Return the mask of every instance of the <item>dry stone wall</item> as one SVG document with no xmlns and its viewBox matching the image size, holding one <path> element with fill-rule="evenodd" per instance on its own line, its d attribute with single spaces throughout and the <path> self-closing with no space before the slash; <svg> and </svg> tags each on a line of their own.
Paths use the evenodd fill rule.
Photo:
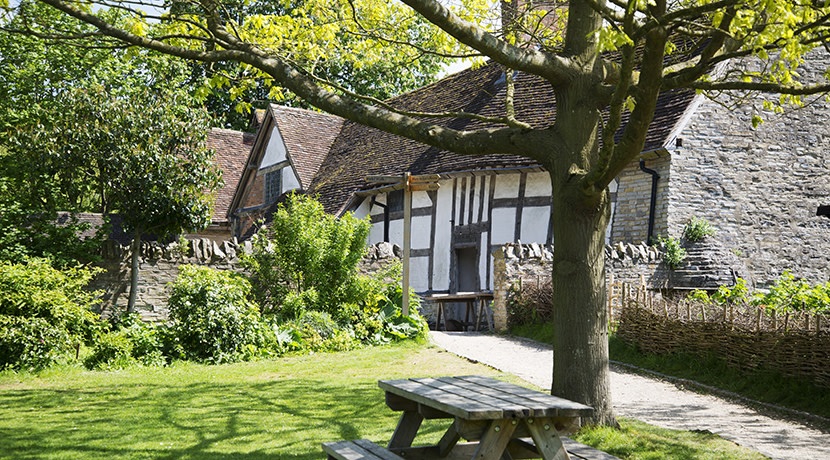
<svg viewBox="0 0 830 460">
<path fill-rule="evenodd" d="M 232 241 L 217 241 L 204 238 L 188 241 L 184 248 L 177 243 L 164 244 L 156 242 L 142 242 L 139 263 L 139 281 L 136 293 L 136 309 L 145 321 L 162 321 L 167 319 L 167 301 L 171 292 L 169 286 L 178 276 L 180 267 L 187 264 L 206 266 L 221 270 L 242 271 L 239 261 L 239 254 L 243 251 L 250 251 L 250 242 L 242 244 Z M 115 313 L 125 311 L 129 297 L 130 281 L 131 253 L 129 246 L 123 246 L 113 241 L 107 241 L 103 249 L 103 261 L 102 266 L 106 271 L 93 282 L 91 288 L 102 291 L 100 312 L 105 318 Z"/>
<path fill-rule="evenodd" d="M 220 241 L 203 238 L 187 241 L 185 248 L 176 243 L 163 244 L 156 242 L 142 242 L 139 264 L 140 272 L 136 298 L 136 310 L 144 320 L 153 322 L 164 321 L 168 318 L 168 300 L 171 293 L 170 284 L 178 277 L 181 265 L 198 265 L 220 270 L 228 270 L 244 273 L 240 261 L 240 254 L 251 251 L 251 242 L 238 243 L 236 239 L 229 241 Z M 106 271 L 96 278 L 90 288 L 102 291 L 100 313 L 105 317 L 125 311 L 129 297 L 131 257 L 130 247 L 121 245 L 113 241 L 108 241 L 103 248 L 103 259 L 102 266 Z M 379 243 L 367 248 L 367 254 L 358 266 L 358 272 L 368 275 L 376 272 L 392 260 L 401 258 L 401 248 L 387 243 Z"/>
<path fill-rule="evenodd" d="M 551 276 L 553 253 L 553 245 L 509 243 L 494 252 L 494 291 L 493 312 L 494 326 L 497 331 L 505 331 L 508 327 L 507 297 L 511 286 L 520 279 L 524 282 L 533 282 L 538 279 Z M 606 267 L 607 283 L 611 280 L 633 284 L 639 284 L 642 278 L 649 286 L 664 286 L 668 279 L 668 269 L 661 263 L 662 255 L 656 247 L 641 244 L 637 245 L 620 243 L 613 246 L 606 246 Z"/>
</svg>

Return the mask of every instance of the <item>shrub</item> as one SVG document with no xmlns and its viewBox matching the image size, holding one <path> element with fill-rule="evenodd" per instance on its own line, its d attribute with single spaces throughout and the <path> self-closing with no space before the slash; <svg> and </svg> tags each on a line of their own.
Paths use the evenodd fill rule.
<svg viewBox="0 0 830 460">
<path fill-rule="evenodd" d="M 687 223 L 684 228 L 683 233 L 684 238 L 689 241 L 694 242 L 700 241 L 710 236 L 714 236 L 716 234 L 716 230 L 711 226 L 709 222 L 702 218 L 692 217 Z"/>
<path fill-rule="evenodd" d="M 171 324 L 168 347 L 173 354 L 188 359 L 215 363 L 236 361 L 257 356 L 266 341 L 266 329 L 260 320 L 259 310 L 249 299 L 251 284 L 240 275 L 196 266 L 183 266 L 180 275 L 174 283 L 169 303 Z"/>
<path fill-rule="evenodd" d="M 75 267 L 60 270 L 53 268 L 46 259 L 28 259 L 24 265 L 7 262 L 0 262 L 0 334 L 0 368 L 43 368 L 53 363 L 82 342 L 90 344 L 102 327 L 99 317 L 91 311 L 96 293 L 85 291 L 85 287 L 98 270 Z"/>
<path fill-rule="evenodd" d="M 0 369 L 22 369 L 37 370 L 50 366 L 59 360 L 65 353 L 71 349 L 70 338 L 67 330 L 56 325 L 43 318 L 0 315 Z"/>
<path fill-rule="evenodd" d="M 325 212 L 322 205 L 314 199 L 303 195 L 291 194 L 286 204 L 280 204 L 270 224 L 259 231 L 252 240 L 253 246 L 251 253 L 243 257 L 243 263 L 250 272 L 256 298 L 265 313 L 273 313 L 286 322 L 303 316 L 298 309 L 307 309 L 327 312 L 340 323 L 347 321 L 350 315 L 339 307 L 344 304 L 361 302 L 356 266 L 365 252 L 365 243 L 369 229 L 369 221 L 357 219 L 350 214 L 337 218 Z"/>
<path fill-rule="evenodd" d="M 512 285 L 508 293 L 508 321 L 511 327 L 525 325 L 543 323 L 551 320 L 552 310 L 552 299 L 553 293 L 551 277 L 537 278 L 536 283 L 525 283 L 519 282 Z"/>
<path fill-rule="evenodd" d="M 687 253 L 678 240 L 672 237 L 664 239 L 659 237 L 659 240 L 664 250 L 663 260 L 669 268 L 673 270 L 679 267 L 682 262 L 686 259 Z"/>
<path fill-rule="evenodd" d="M 121 368 L 138 363 L 149 366 L 160 366 L 166 363 L 162 350 L 163 348 L 162 336 L 157 326 L 153 324 L 142 322 L 138 313 L 125 313 L 110 319 L 110 332 L 100 335 L 93 346 L 93 352 L 84 362 L 85 366 L 90 369 Z"/>
<path fill-rule="evenodd" d="M 128 367 L 135 362 L 133 355 L 134 348 L 132 343 L 129 338 L 121 331 L 110 332 L 100 335 L 93 348 L 93 352 L 84 360 L 84 365 L 89 369 L 115 369 Z"/>
</svg>

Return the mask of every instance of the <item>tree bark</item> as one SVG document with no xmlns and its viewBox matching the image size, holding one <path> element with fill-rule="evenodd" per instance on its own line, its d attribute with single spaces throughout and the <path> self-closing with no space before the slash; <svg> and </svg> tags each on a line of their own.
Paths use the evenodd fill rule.
<svg viewBox="0 0 830 460">
<path fill-rule="evenodd" d="M 134 235 L 131 246 L 131 259 L 130 282 L 130 293 L 126 312 L 131 313 L 135 311 L 135 306 L 139 274 L 139 263 L 141 243 L 141 233 L 137 231 Z"/>
<path fill-rule="evenodd" d="M 608 315 L 606 307 L 605 260 L 604 256 L 605 232 L 610 216 L 610 204 L 607 191 L 593 203 L 587 203 L 583 200 L 574 201 L 567 196 L 580 192 L 577 187 L 566 187 L 572 189 L 554 193 L 553 206 L 554 238 L 553 293 L 554 356 L 552 394 L 589 405 L 595 409 L 594 416 L 586 422 L 593 424 L 616 425 L 611 403 L 608 346 Z"/>
</svg>

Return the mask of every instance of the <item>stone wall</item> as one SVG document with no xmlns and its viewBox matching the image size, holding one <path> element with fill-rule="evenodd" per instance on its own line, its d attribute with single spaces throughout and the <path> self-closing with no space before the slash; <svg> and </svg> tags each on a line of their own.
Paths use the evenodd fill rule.
<svg viewBox="0 0 830 460">
<path fill-rule="evenodd" d="M 687 126 L 680 134 L 681 145 L 672 150 L 669 232 L 677 236 L 691 216 L 705 217 L 718 231 L 718 237 L 745 260 L 759 286 L 767 285 L 786 270 L 813 283 L 826 282 L 830 275 L 827 255 L 830 251 L 830 219 L 815 216 L 818 205 L 830 203 L 830 103 L 823 97 L 805 98 L 805 107 L 779 114 L 764 110 L 761 95 L 754 95 L 731 109 L 720 104 L 731 102 L 721 97 L 717 103 L 704 98 Z M 812 78 L 823 73 L 830 58 L 826 51 L 820 50 L 811 56 L 797 72 Z M 766 121 L 756 128 L 752 128 L 751 117 L 760 114 Z"/>
<path fill-rule="evenodd" d="M 495 331 L 506 331 L 508 326 L 507 298 L 510 287 L 520 279 L 531 282 L 543 277 L 550 277 L 553 254 L 553 246 L 540 245 L 536 243 L 526 244 L 508 243 L 494 252 L 494 299 L 492 307 Z M 668 277 L 668 270 L 662 262 L 662 255 L 656 247 L 651 247 L 644 244 L 639 245 L 619 243 L 613 246 L 606 246 L 606 270 L 607 282 L 611 280 L 633 284 L 639 284 L 642 277 L 648 285 L 660 287 L 666 284 Z"/>
<path fill-rule="evenodd" d="M 204 238 L 189 240 L 183 249 L 178 243 L 162 244 L 155 242 L 142 242 L 139 264 L 139 281 L 136 293 L 136 311 L 147 321 L 165 321 L 168 313 L 167 302 L 171 292 L 169 284 L 178 277 L 180 266 L 188 264 L 206 266 L 215 269 L 241 271 L 238 254 L 242 251 L 250 250 L 250 242 L 241 245 L 235 241 L 217 241 Z M 130 247 L 121 245 L 113 241 L 108 241 L 103 248 L 103 261 L 101 265 L 106 271 L 93 281 L 91 288 L 103 291 L 100 308 L 100 313 L 105 317 L 126 310 L 129 297 L 131 257 Z"/>
<path fill-rule="evenodd" d="M 203 238 L 188 241 L 186 247 L 182 248 L 176 243 L 162 244 L 155 242 L 146 242 L 142 243 L 139 265 L 140 275 L 136 298 L 136 311 L 140 313 L 144 320 L 154 322 L 167 320 L 168 315 L 167 301 L 171 292 L 170 284 L 178 277 L 181 265 L 198 265 L 220 270 L 231 270 L 243 273 L 238 255 L 251 250 L 251 242 L 238 243 L 235 239 L 231 241 L 220 241 Z M 129 297 L 131 257 L 130 247 L 121 245 L 113 241 L 109 241 L 104 245 L 102 266 L 106 271 L 96 278 L 90 288 L 104 292 L 101 298 L 100 313 L 106 317 L 126 310 Z M 367 254 L 358 266 L 358 270 L 361 274 L 370 275 L 378 271 L 391 261 L 401 257 L 401 249 L 388 243 L 379 243 L 367 248 Z"/>
<path fill-rule="evenodd" d="M 611 237 L 611 242 L 638 243 L 642 242 L 647 243 L 648 223 L 652 184 L 652 176 L 642 171 L 638 162 L 634 161 L 621 172 L 617 179 L 618 183 L 616 203 L 612 222 Z M 667 235 L 668 196 L 668 186 L 670 182 L 670 160 L 664 157 L 646 160 L 646 167 L 657 172 L 660 176 L 658 183 L 654 233 L 655 237 Z"/>
</svg>

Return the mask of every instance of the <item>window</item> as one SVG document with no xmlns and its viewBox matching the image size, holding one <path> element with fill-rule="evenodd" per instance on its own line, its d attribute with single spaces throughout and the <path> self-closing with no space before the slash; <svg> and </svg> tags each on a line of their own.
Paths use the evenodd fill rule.
<svg viewBox="0 0 830 460">
<path fill-rule="evenodd" d="M 275 202 L 281 193 L 281 169 L 266 173 L 265 178 L 264 203 L 266 204 Z"/>
</svg>

